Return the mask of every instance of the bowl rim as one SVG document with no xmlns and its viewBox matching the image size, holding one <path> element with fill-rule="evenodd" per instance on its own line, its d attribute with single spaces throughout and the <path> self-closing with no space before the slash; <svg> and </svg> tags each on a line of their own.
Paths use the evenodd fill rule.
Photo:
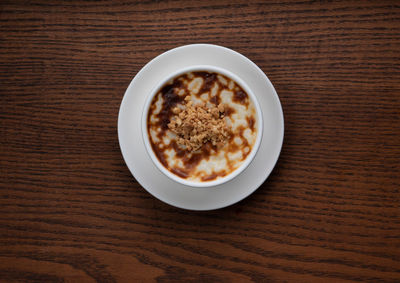
<svg viewBox="0 0 400 283">
<path fill-rule="evenodd" d="M 241 78 L 235 74 L 223 68 L 211 65 L 193 65 L 177 70 L 159 81 L 147 95 L 141 117 L 141 131 L 143 140 L 147 153 L 155 166 L 165 175 L 175 182 L 192 187 L 210 187 L 217 186 L 230 181 L 240 174 L 250 165 L 257 153 L 260 146 L 263 135 L 263 119 L 262 110 L 255 94 Z M 185 73 L 194 72 L 196 71 L 201 71 L 221 73 L 223 75 L 233 80 L 243 88 L 249 96 L 253 103 L 256 109 L 258 133 L 254 144 L 251 151 L 242 164 L 228 175 L 218 179 L 204 182 L 192 181 L 182 178 L 174 174 L 165 167 L 159 160 L 155 154 L 150 143 L 147 127 L 147 118 L 150 105 L 154 97 L 167 82 Z"/>
</svg>

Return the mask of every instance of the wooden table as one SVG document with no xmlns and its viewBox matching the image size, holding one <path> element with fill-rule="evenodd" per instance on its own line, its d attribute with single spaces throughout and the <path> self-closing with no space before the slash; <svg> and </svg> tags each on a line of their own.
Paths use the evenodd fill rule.
<svg viewBox="0 0 400 283">
<path fill-rule="evenodd" d="M 400 282 L 400 7 L 397 1 L 290 2 L 236 1 L 99 1 L 42 1 L 0 1 L 0 18 L 0 276 L 0 282 L 137 282 L 160 281 L 189 282 L 193 281 L 214 282 L 254 281 L 259 282 L 340 282 L 345 281 Z M 170 48 L 191 43 L 213 43 L 231 48 L 250 58 L 269 76 L 280 97 L 285 117 L 285 140 L 280 158 L 272 174 L 254 194 L 237 204 L 224 209 L 206 212 L 192 212 L 172 207 L 154 198 L 136 182 L 123 161 L 117 138 L 117 117 L 123 95 L 132 78 L 151 59 Z"/>
</svg>

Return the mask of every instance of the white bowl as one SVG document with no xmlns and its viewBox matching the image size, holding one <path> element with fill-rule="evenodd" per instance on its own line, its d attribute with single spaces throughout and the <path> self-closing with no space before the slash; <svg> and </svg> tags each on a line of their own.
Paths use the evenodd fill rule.
<svg viewBox="0 0 400 283">
<path fill-rule="evenodd" d="M 210 187 L 220 185 L 233 179 L 246 169 L 253 159 L 257 152 L 261 142 L 263 133 L 263 118 L 262 111 L 256 97 L 252 91 L 243 80 L 233 73 L 219 67 L 208 65 L 195 65 L 178 70 L 157 83 L 153 89 L 148 95 L 143 109 L 141 121 L 142 135 L 147 152 L 153 162 L 160 171 L 172 180 L 181 184 L 193 187 Z M 194 72 L 197 71 L 204 71 L 220 73 L 233 80 L 242 87 L 242 88 L 248 95 L 252 101 L 256 109 L 257 121 L 257 127 L 258 131 L 256 141 L 252 148 L 252 149 L 242 164 L 236 169 L 224 177 L 211 181 L 200 182 L 187 180 L 176 175 L 169 171 L 158 159 L 154 152 L 150 143 L 147 127 L 147 118 L 150 105 L 154 97 L 165 84 L 172 79 L 177 77 L 185 73 Z"/>
</svg>

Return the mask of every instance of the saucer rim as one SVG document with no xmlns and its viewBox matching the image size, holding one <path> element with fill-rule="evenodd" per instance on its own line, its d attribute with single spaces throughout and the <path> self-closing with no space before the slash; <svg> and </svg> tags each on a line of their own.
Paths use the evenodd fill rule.
<svg viewBox="0 0 400 283">
<path fill-rule="evenodd" d="M 136 75 L 130 83 L 125 93 L 121 103 L 118 118 L 118 135 L 121 152 L 125 162 L 130 171 L 140 185 L 153 196 L 166 203 L 173 206 L 184 209 L 198 211 L 219 209 L 236 203 L 247 197 L 260 187 L 270 175 L 278 160 L 281 152 L 284 138 L 284 119 L 282 107 L 277 93 L 271 82 L 262 70 L 253 62 L 243 55 L 233 50 L 222 46 L 211 44 L 203 44 L 194 44 L 186 45 L 171 49 L 159 55 L 148 62 Z M 243 61 L 243 67 L 250 67 L 257 71 L 257 76 L 263 79 L 263 85 L 268 91 L 269 100 L 273 102 L 273 110 L 277 112 L 274 117 L 279 125 L 275 127 L 279 135 L 272 141 L 274 148 L 272 152 L 273 156 L 270 160 L 267 168 L 258 174 L 257 181 L 251 177 L 248 181 L 251 185 L 246 183 L 246 189 L 244 190 L 234 186 L 240 181 L 232 182 L 236 179 L 242 178 L 241 182 L 244 182 L 243 178 L 254 176 L 253 172 L 245 174 L 250 168 L 246 169 L 233 180 L 218 186 L 208 188 L 204 188 L 202 193 L 194 193 L 192 189 L 199 190 L 199 188 L 195 188 L 177 183 L 172 181 L 166 184 L 158 182 L 167 188 L 162 190 L 152 188 L 149 182 L 152 180 L 154 185 L 155 179 L 151 180 L 153 176 L 140 175 L 135 168 L 134 163 L 139 162 L 135 160 L 134 156 L 128 156 L 129 148 L 124 139 L 129 133 L 125 132 L 127 123 L 123 120 L 128 109 L 126 104 L 128 100 L 135 99 L 134 87 L 140 84 L 140 79 L 146 79 L 142 77 L 150 67 L 156 65 L 159 61 L 186 51 L 190 51 L 200 52 L 203 48 L 203 52 L 208 52 L 223 53 L 225 57 L 234 56 L 230 58 Z M 220 199 L 217 204 L 210 205 L 208 202 L 195 202 L 186 198 L 191 195 L 211 200 L 214 198 Z M 221 195 L 221 190 L 236 190 L 236 198 L 227 200 L 227 195 Z M 179 190 L 185 195 L 180 197 L 179 201 L 176 197 Z M 260 153 L 260 148 L 255 157 L 255 160 Z M 140 128 L 140 112 L 138 126 Z M 265 148 L 268 152 L 271 153 L 269 148 Z M 227 67 L 216 65 L 218 67 L 225 68 Z M 150 163 L 150 157 L 146 155 Z M 194 206 L 189 204 L 190 202 L 194 203 Z M 263 119 L 265 119 L 263 110 Z M 140 99 L 136 96 L 136 100 Z M 208 190 L 204 189 L 212 189 L 212 191 Z M 227 69 L 233 73 L 235 72 Z"/>
</svg>

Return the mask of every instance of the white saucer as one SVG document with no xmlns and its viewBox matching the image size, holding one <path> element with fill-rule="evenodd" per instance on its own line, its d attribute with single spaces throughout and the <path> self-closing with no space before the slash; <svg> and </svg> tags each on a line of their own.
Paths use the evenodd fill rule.
<svg viewBox="0 0 400 283">
<path fill-rule="evenodd" d="M 140 70 L 130 84 L 121 103 L 118 120 L 118 134 L 121 151 L 128 168 L 139 183 L 151 194 L 160 200 L 176 207 L 192 210 L 209 210 L 216 209 L 231 205 L 243 199 L 255 191 L 267 178 L 275 165 L 280 153 L 283 141 L 284 129 L 283 113 L 277 93 L 269 80 L 262 70 L 246 57 L 230 49 L 216 45 L 204 44 L 192 44 L 172 49 L 154 58 Z M 155 84 L 164 77 L 177 70 L 193 65 L 212 65 L 226 69 L 237 75 L 245 81 L 257 97 L 263 112 L 264 128 L 262 141 L 256 156 L 247 169 L 231 181 L 217 186 L 206 188 L 198 188 L 186 186 L 173 181 L 164 175 L 153 163 L 146 151 L 141 132 L 141 116 L 146 96 L 152 89 Z"/>
</svg>

